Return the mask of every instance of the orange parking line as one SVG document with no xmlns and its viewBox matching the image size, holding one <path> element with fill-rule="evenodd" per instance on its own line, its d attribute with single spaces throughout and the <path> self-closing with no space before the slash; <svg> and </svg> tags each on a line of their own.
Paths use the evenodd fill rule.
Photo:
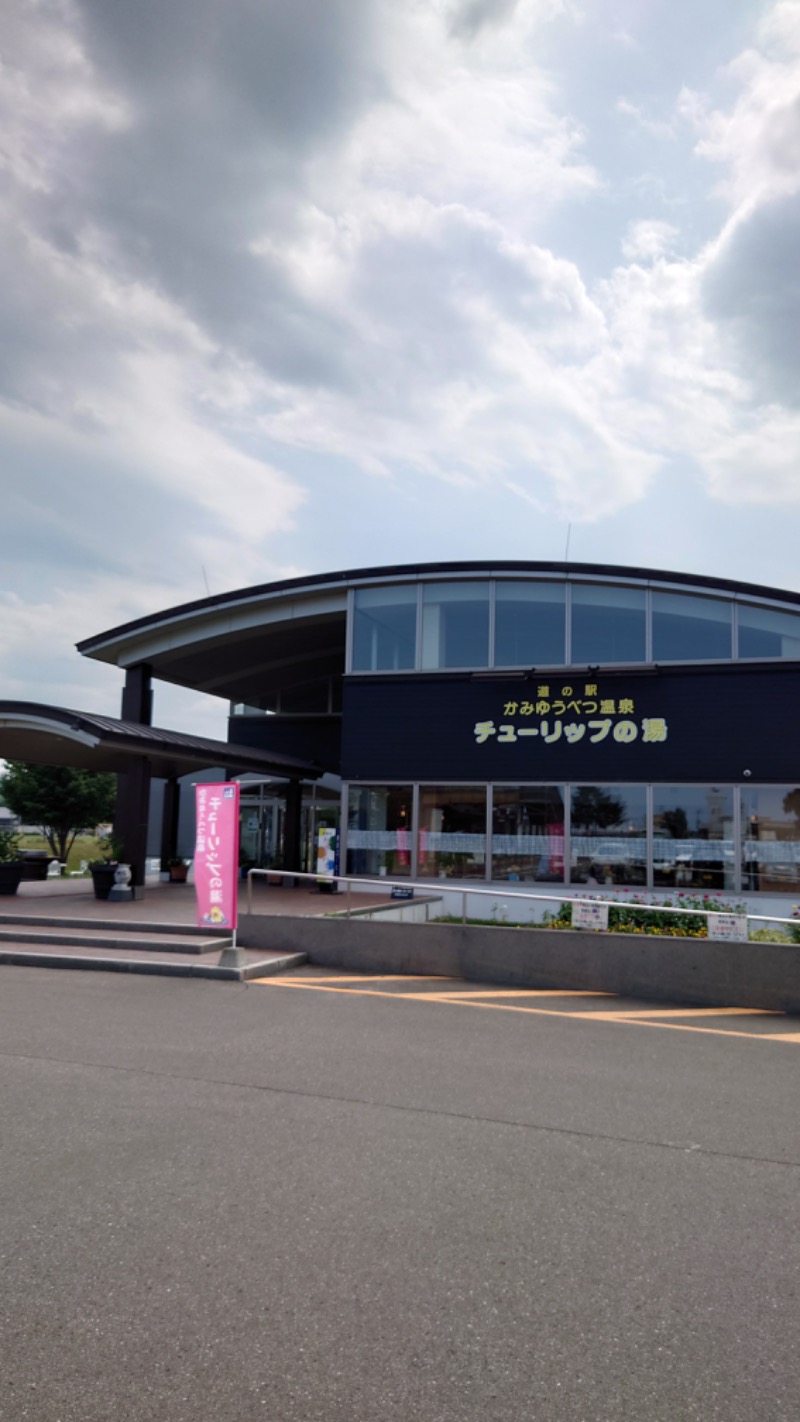
<svg viewBox="0 0 800 1422">
<path fill-rule="evenodd" d="M 609 1020 L 623 1019 L 627 1017 L 634 1017 L 647 1019 L 657 1017 L 686 1017 L 740 1015 L 759 1016 L 776 1015 L 785 1016 L 785 1013 L 776 1010 L 735 1007 L 686 1007 L 682 1008 L 636 1008 L 615 1010 L 608 1012 L 592 1014 L 598 1018 Z"/>
<path fill-rule="evenodd" d="M 397 1000 L 411 1001 L 422 1004 L 459 1005 L 469 1008 L 519 1013 L 583 1021 L 677 1031 L 683 1031 L 772 1042 L 800 1042 L 800 1033 L 759 1033 L 695 1026 L 684 1023 L 647 1020 L 647 1009 L 642 1009 L 637 1015 L 629 1014 L 624 1010 L 606 1013 L 559 1011 L 553 1008 L 529 1007 L 520 1004 L 477 1001 L 462 994 L 381 992 L 375 989 L 340 988 L 316 982 L 267 977 L 250 981 L 266 986 L 335 993 L 347 996 L 371 996 L 390 1001 Z M 679 1011 L 682 1016 L 707 1015 L 745 1014 L 756 1016 L 779 1015 L 756 1009 L 714 1009 L 688 1007 Z"/>
<path fill-rule="evenodd" d="M 493 998 L 497 997 L 506 998 L 516 997 L 539 998 L 571 998 L 578 997 L 583 998 L 608 997 L 613 998 L 617 994 L 591 990 L 524 989 L 510 990 L 489 989 L 482 991 L 459 991 L 451 994 L 453 999 Z M 443 999 L 448 995 L 440 994 Z"/>
<path fill-rule="evenodd" d="M 800 1041 L 800 1034 L 763 1034 L 688 1025 L 675 1022 L 649 1021 L 646 1015 L 627 1015 L 624 1011 L 605 1013 L 558 1012 L 552 1009 L 525 1007 L 520 1005 L 467 1001 L 463 1006 L 511 1012 L 518 1012 L 583 1021 L 658 1028 L 677 1031 L 687 1031 L 768 1041 Z M 680 1014 L 688 1017 L 697 1014 L 723 1015 L 728 1012 L 737 1013 L 743 1012 L 755 1016 L 784 1014 L 766 1014 L 755 1008 L 750 1012 L 746 1009 L 695 1009 L 687 1008 Z M 459 996 L 427 995 L 424 1000 L 458 1004 Z"/>
<path fill-rule="evenodd" d="M 293 974 L 290 980 L 284 980 L 286 986 L 322 986 L 376 982 L 409 982 L 460 981 L 447 975 L 418 975 L 402 974 L 338 976 L 334 978 L 297 976 Z M 526 989 L 509 989 L 505 990 L 488 988 L 484 990 L 462 991 L 452 994 L 460 998 L 513 997 L 533 998 L 616 997 L 613 993 L 590 990 Z M 261 984 L 275 984 L 275 978 L 257 978 L 249 981 Z"/>
<path fill-rule="evenodd" d="M 293 976 L 290 983 L 308 985 L 370 982 L 415 981 L 455 981 L 450 975 L 374 974 L 359 974 L 351 976 L 339 975 L 332 977 L 312 977 Z M 253 979 L 254 982 L 265 982 L 269 979 Z"/>
<path fill-rule="evenodd" d="M 303 981 L 283 979 L 274 976 L 251 979 L 250 984 L 290 988 L 301 990 L 317 991 L 352 996 L 371 996 L 391 1000 L 405 1000 L 422 1002 L 435 1001 L 449 1001 L 448 995 L 419 993 L 382 992 L 375 989 L 360 989 L 353 987 L 337 987 L 317 981 L 307 980 Z"/>
<path fill-rule="evenodd" d="M 697 1027 L 687 1024 L 658 1021 L 649 1022 L 644 1019 L 623 1019 L 619 1019 L 618 1025 L 649 1026 L 656 1029 L 702 1033 L 727 1037 L 734 1037 L 767 1042 L 790 1043 L 800 1043 L 800 1033 L 769 1033 L 743 1032 L 732 1030 L 715 1029 L 710 1027 Z"/>
</svg>

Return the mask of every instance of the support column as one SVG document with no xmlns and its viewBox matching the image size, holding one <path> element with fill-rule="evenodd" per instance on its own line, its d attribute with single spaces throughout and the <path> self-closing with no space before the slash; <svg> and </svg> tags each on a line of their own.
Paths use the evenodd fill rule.
<svg viewBox="0 0 800 1422">
<path fill-rule="evenodd" d="M 114 820 L 114 836 L 122 842 L 124 861 L 131 866 L 131 886 L 134 899 L 142 898 L 144 894 L 151 772 L 149 761 L 143 757 L 140 761 L 135 761 L 130 769 L 119 774 Z M 152 724 L 152 669 L 149 664 L 141 663 L 127 669 L 121 704 L 121 720 L 148 726 Z"/>
<path fill-rule="evenodd" d="M 133 763 L 132 768 L 119 774 L 114 820 L 114 836 L 122 842 L 123 860 L 131 866 L 131 884 L 134 900 L 144 896 L 150 786 L 151 774 L 149 761 L 144 757 Z"/>
<path fill-rule="evenodd" d="M 286 787 L 284 830 L 284 867 L 288 870 L 302 870 L 302 845 L 301 841 L 302 825 L 302 781 L 292 779 Z"/>
<path fill-rule="evenodd" d="M 180 802 L 180 786 L 177 777 L 170 777 L 164 784 L 160 853 L 160 868 L 162 873 L 168 872 L 171 860 L 177 857 Z"/>
<path fill-rule="evenodd" d="M 143 663 L 128 668 L 122 694 L 121 719 L 148 726 L 152 724 L 152 667 L 148 664 Z"/>
</svg>

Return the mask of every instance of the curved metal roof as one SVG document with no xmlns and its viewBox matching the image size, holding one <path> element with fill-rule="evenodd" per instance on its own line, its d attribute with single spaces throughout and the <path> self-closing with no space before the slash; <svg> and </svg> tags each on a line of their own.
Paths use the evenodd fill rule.
<svg viewBox="0 0 800 1422">
<path fill-rule="evenodd" d="M 347 594 L 350 587 L 379 582 L 498 577 L 550 577 L 575 581 L 630 581 L 642 585 L 699 591 L 746 600 L 777 602 L 787 607 L 800 607 L 800 594 L 734 580 L 632 566 L 556 561 L 454 561 L 380 566 L 323 573 L 253 586 L 182 604 L 127 623 L 77 643 L 81 654 L 122 667 L 148 663 L 157 677 L 237 701 L 257 700 L 273 685 L 303 685 L 342 674 L 345 651 Z"/>
<path fill-rule="evenodd" d="M 247 587 L 185 603 L 131 621 L 77 643 L 77 649 L 81 654 L 109 660 L 101 654 L 113 642 L 121 642 L 137 631 L 150 630 L 189 616 L 238 607 L 244 603 L 337 588 L 344 589 L 365 582 L 460 576 L 507 576 L 512 573 L 539 575 L 550 573 L 558 577 L 573 577 L 615 581 L 621 579 L 649 583 L 680 585 L 760 600 L 772 600 L 800 605 L 800 593 L 737 580 L 632 566 L 556 561 L 505 561 L 456 561 L 378 566 L 316 574 Z"/>
</svg>

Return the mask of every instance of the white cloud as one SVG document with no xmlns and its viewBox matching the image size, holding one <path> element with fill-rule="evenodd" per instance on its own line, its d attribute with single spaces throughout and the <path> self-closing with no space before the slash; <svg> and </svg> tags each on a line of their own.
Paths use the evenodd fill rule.
<svg viewBox="0 0 800 1422">
<path fill-rule="evenodd" d="M 747 49 L 730 64 L 727 75 L 741 90 L 733 104 L 727 108 L 711 107 L 701 96 L 683 93 L 680 107 L 693 121 L 698 134 L 697 153 L 724 168 L 719 188 L 738 221 L 758 203 L 797 192 L 800 187 L 800 4 L 795 0 L 785 0 L 768 11 L 759 29 L 760 46 Z"/>
<path fill-rule="evenodd" d="M 8 611 L 0 651 L 14 688 L 40 675 L 26 648 L 42 648 L 41 679 L 60 642 L 204 591 L 257 582 L 317 563 L 374 561 L 373 537 L 359 528 L 360 507 L 375 484 L 393 511 L 402 490 L 408 537 L 421 537 L 433 487 L 450 489 L 460 517 L 480 530 L 495 487 L 547 519 L 596 522 L 648 498 L 665 469 L 689 469 L 720 502 L 795 504 L 800 437 L 796 416 L 800 321 L 793 270 L 800 233 L 800 2 L 773 5 L 741 54 L 704 86 L 676 83 L 670 112 L 663 91 L 645 103 L 637 82 L 652 32 L 639 12 L 632 41 L 623 6 L 609 20 L 608 49 L 618 70 L 587 97 L 607 104 L 607 120 L 637 152 L 622 175 L 565 95 L 578 40 L 596 34 L 584 16 L 555 0 L 304 0 L 298 4 L 171 0 L 136 12 L 95 0 L 30 0 L 8 26 L 1 69 L 0 312 L 7 335 L 0 352 L 0 429 L 9 486 Z M 586 54 L 573 88 L 590 90 L 597 67 Z M 445 554 L 453 531 L 444 519 L 437 533 Z M 614 254 L 597 261 L 589 278 L 583 252 Z"/>
<path fill-rule="evenodd" d="M 650 118 L 642 106 L 622 97 L 617 100 L 616 106 L 617 112 L 633 120 L 636 126 L 652 137 L 659 139 L 673 139 L 675 135 L 675 119 L 667 120 Z"/>
<path fill-rule="evenodd" d="M 755 456 L 763 442 L 765 496 L 792 496 L 791 484 L 782 475 L 774 454 L 775 434 L 789 441 L 787 449 L 796 455 L 794 424 L 781 407 L 796 408 L 800 401 L 795 374 L 800 351 L 800 295 L 796 279 L 796 255 L 800 242 L 800 2 L 785 0 L 768 11 L 759 28 L 757 42 L 730 64 L 727 77 L 738 89 L 735 100 L 726 107 L 715 106 L 702 96 L 683 96 L 697 134 L 697 154 L 715 165 L 721 175 L 716 189 L 727 205 L 726 220 L 702 257 L 702 297 L 705 313 L 715 321 L 728 365 L 747 380 L 750 400 L 758 412 L 744 411 L 741 437 Z"/>
<path fill-rule="evenodd" d="M 644 260 L 653 261 L 669 253 L 673 249 L 680 231 L 671 223 L 656 218 L 632 223 L 623 239 L 622 248 L 623 254 L 629 261 Z"/>
</svg>

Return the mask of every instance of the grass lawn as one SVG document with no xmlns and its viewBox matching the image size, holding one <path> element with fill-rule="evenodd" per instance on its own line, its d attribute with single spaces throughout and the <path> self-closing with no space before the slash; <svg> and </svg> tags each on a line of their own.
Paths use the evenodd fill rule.
<svg viewBox="0 0 800 1422">
<path fill-rule="evenodd" d="M 75 841 L 69 853 L 67 864 L 67 871 L 78 871 L 82 861 L 88 861 L 101 857 L 98 838 L 92 835 L 79 835 Z M 44 850 L 52 856 L 52 851 L 43 836 L 37 833 L 25 833 L 20 836 L 20 849 L 25 850 Z"/>
</svg>

